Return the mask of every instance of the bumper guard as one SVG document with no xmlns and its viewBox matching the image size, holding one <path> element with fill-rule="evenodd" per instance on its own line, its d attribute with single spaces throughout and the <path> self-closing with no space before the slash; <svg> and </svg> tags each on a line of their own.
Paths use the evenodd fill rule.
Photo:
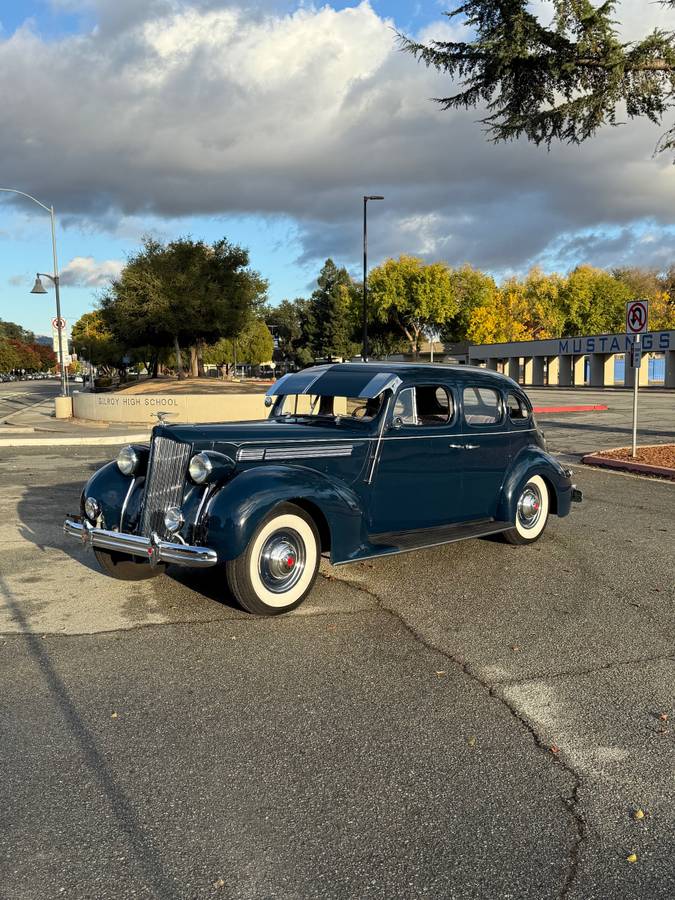
<svg viewBox="0 0 675 900">
<path fill-rule="evenodd" d="M 188 567 L 203 568 L 216 565 L 218 560 L 216 551 L 208 547 L 194 546 L 161 540 L 155 532 L 150 538 L 98 528 L 90 524 L 86 519 L 78 517 L 70 517 L 65 520 L 63 528 L 65 534 L 78 539 L 87 546 L 124 553 L 146 559 L 152 565 L 163 563 L 180 565 Z"/>
</svg>

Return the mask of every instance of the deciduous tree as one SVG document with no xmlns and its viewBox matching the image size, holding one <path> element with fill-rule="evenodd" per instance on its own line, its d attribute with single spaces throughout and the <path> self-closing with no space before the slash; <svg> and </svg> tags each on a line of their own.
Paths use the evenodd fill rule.
<svg viewBox="0 0 675 900">
<path fill-rule="evenodd" d="M 431 326 L 441 326 L 450 320 L 458 311 L 458 301 L 453 291 L 449 267 L 443 263 L 426 264 L 416 257 L 404 255 L 397 260 L 391 259 L 371 271 L 369 278 L 369 296 L 375 316 L 382 322 L 394 325 L 407 340 L 411 351 L 415 357 L 419 354 L 420 343 L 424 337 L 424 331 Z"/>
</svg>

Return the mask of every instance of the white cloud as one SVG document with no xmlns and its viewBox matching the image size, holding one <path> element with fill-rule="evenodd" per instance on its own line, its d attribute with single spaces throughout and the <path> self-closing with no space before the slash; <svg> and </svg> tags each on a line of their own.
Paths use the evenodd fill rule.
<svg viewBox="0 0 675 900">
<path fill-rule="evenodd" d="M 360 196 L 365 192 L 384 193 L 387 201 L 373 210 L 372 257 L 409 251 L 504 270 L 526 266 L 576 234 L 618 229 L 612 252 L 616 260 L 641 237 L 632 223 L 650 220 L 650 231 L 661 238 L 649 247 L 662 255 L 673 241 L 663 226 L 675 225 L 674 172 L 669 159 L 650 156 L 661 129 L 641 121 L 605 131 L 581 148 L 557 146 L 549 153 L 522 142 L 496 146 L 486 143 L 475 111 L 444 113 L 429 99 L 452 91 L 448 81 L 398 50 L 391 22 L 380 18 L 367 3 L 337 11 L 328 6 L 302 8 L 288 14 L 270 12 L 270 4 L 258 4 L 254 13 L 217 0 L 189 4 L 175 0 L 54 0 L 95 11 L 100 25 L 89 33 L 45 42 L 27 27 L 0 42 L 0 82 L 13 85 L 0 106 L 0 149 L 4 180 L 52 199 L 62 216 L 84 216 L 108 225 L 112 219 L 250 213 L 289 215 L 297 220 L 306 261 L 330 254 L 349 262 L 358 258 Z M 618 15 L 628 12 L 627 27 L 645 30 L 662 21 L 663 9 L 646 0 L 620 5 Z M 440 20 L 427 34 L 448 35 L 452 27 Z"/>
<path fill-rule="evenodd" d="M 73 258 L 61 271 L 60 279 L 62 284 L 81 287 L 99 287 L 107 285 L 111 279 L 118 277 L 122 270 L 124 263 L 119 260 L 96 261 L 92 256 L 84 257 L 79 256 Z"/>
</svg>

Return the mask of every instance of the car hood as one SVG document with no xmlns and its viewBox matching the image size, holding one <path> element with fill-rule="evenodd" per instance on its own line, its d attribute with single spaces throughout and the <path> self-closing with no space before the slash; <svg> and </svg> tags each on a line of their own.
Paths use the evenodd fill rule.
<svg viewBox="0 0 675 900">
<path fill-rule="evenodd" d="M 343 420 L 340 424 L 290 423 L 279 420 L 261 420 L 244 422 L 189 425 L 166 425 L 156 426 L 152 436 L 162 436 L 189 443 L 204 449 L 226 445 L 237 448 L 243 444 L 264 444 L 303 441 L 338 441 L 346 439 L 367 439 L 370 435 L 370 429 L 360 425 L 352 425 Z"/>
</svg>

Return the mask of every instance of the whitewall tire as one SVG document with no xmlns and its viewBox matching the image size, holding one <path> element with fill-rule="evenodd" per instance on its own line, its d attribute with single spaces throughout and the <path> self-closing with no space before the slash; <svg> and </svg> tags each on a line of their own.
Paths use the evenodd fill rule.
<svg viewBox="0 0 675 900">
<path fill-rule="evenodd" d="M 521 545 L 532 543 L 540 537 L 546 526 L 550 508 L 550 500 L 548 488 L 544 480 L 539 475 L 531 477 L 523 487 L 517 501 L 516 508 L 515 527 L 503 533 L 503 537 L 508 543 Z"/>
<path fill-rule="evenodd" d="M 275 615 L 295 609 L 311 590 L 317 575 L 320 560 L 321 548 L 319 532 L 312 518 L 302 509 L 294 504 L 284 503 L 275 508 L 256 529 L 245 551 L 236 559 L 225 564 L 228 584 L 239 604 L 249 612 L 259 615 Z"/>
</svg>

